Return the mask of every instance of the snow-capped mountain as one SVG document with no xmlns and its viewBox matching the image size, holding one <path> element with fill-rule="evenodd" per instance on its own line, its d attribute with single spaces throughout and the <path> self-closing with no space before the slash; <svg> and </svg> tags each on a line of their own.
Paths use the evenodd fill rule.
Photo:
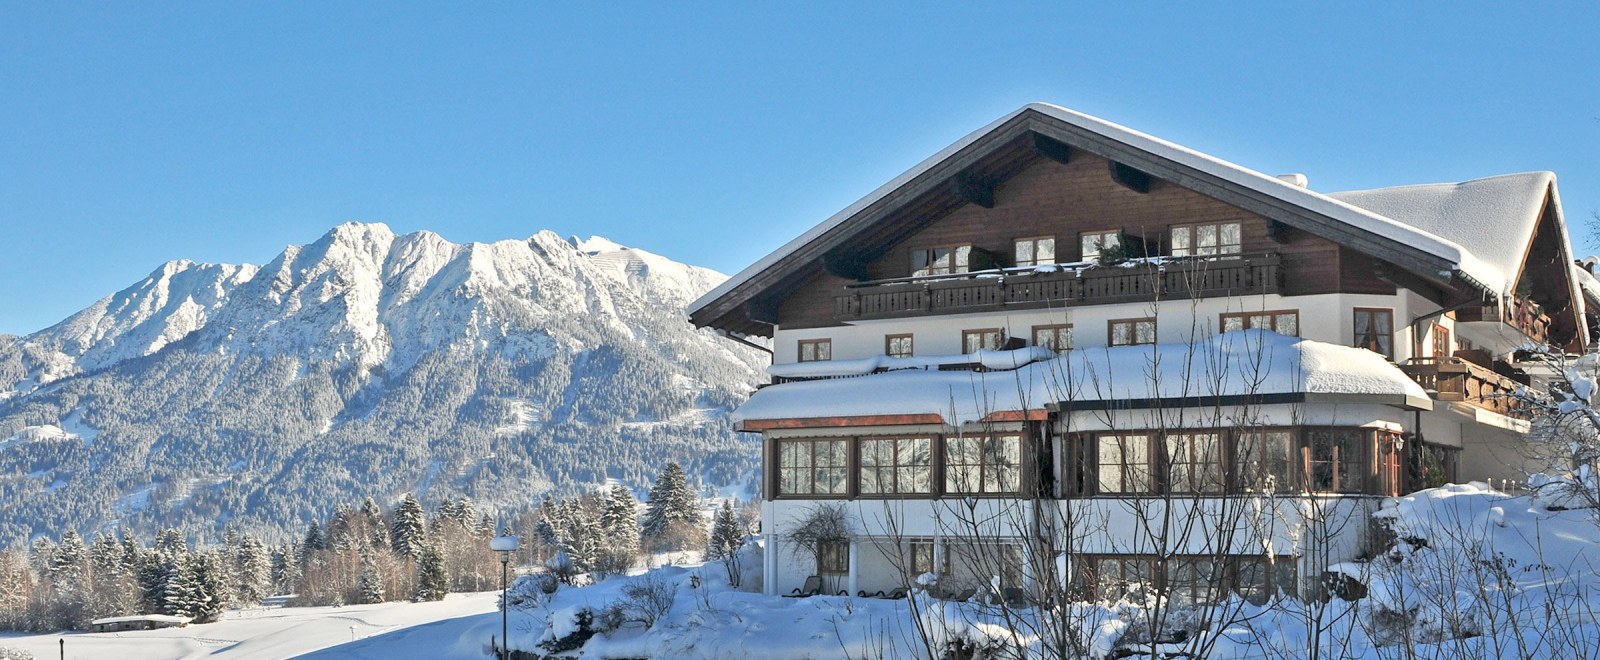
<svg viewBox="0 0 1600 660">
<path fill-rule="evenodd" d="M 683 308 L 726 276 L 595 237 L 578 241 L 543 231 L 527 239 L 456 245 L 429 231 L 397 236 L 385 225 L 349 223 L 304 246 L 291 246 L 264 267 L 170 262 L 143 280 L 46 329 L 21 338 L 0 338 L 0 543 L 38 532 L 119 524 L 142 530 L 181 522 L 205 534 L 224 524 L 285 531 L 327 507 L 369 494 L 382 500 L 413 490 L 435 499 L 464 493 L 487 503 L 517 507 L 551 488 L 579 488 L 615 477 L 641 487 L 667 459 L 678 459 L 710 483 L 743 483 L 756 468 L 756 447 L 740 440 L 723 417 L 760 379 L 760 353 L 690 327 Z"/>
</svg>

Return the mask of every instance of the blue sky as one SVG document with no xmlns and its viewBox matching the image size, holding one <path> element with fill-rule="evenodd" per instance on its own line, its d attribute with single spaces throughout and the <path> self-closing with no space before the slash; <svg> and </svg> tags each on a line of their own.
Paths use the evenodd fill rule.
<svg viewBox="0 0 1600 660">
<path fill-rule="evenodd" d="M 1453 180 L 1535 169 L 1555 170 L 1579 250 L 1595 251 L 1588 229 L 1600 199 L 1600 5 L 1519 3 L 1331 8 L 1314 2 L 1213 6 L 1208 3 L 904 4 L 843 2 L 680 5 L 676 3 L 412 4 L 390 3 L 40 3 L 0 0 L 0 333 L 32 332 L 137 281 L 166 260 L 265 263 L 287 244 L 308 242 L 347 220 L 384 222 L 401 232 L 430 228 L 455 241 L 521 238 L 541 230 L 599 236 L 733 273 L 948 143 L 1029 101 L 1049 101 L 1115 121 L 1266 172 L 1305 172 L 1320 191 Z"/>
</svg>

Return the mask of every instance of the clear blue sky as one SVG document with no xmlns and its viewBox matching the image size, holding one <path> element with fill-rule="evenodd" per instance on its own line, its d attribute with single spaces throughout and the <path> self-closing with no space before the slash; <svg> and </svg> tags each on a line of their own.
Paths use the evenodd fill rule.
<svg viewBox="0 0 1600 660">
<path fill-rule="evenodd" d="M 1534 169 L 1556 170 L 1579 250 L 1595 250 L 1587 233 L 1600 193 L 1600 5 L 1512 3 L 1444 8 L 1418 2 L 1352 10 L 1283 2 L 1224 8 L 1207 3 L 904 4 L 844 2 L 683 5 L 679 3 L 402 4 L 398 3 L 52 3 L 0 0 L 0 332 L 30 333 L 138 280 L 166 260 L 265 263 L 287 244 L 310 242 L 343 220 L 381 221 L 402 232 L 430 228 L 455 241 L 524 238 L 540 229 L 604 237 L 732 273 L 953 140 L 1028 101 L 1044 100 L 1094 114 L 1269 173 L 1304 171 L 1321 191 L 1452 180 Z"/>
</svg>

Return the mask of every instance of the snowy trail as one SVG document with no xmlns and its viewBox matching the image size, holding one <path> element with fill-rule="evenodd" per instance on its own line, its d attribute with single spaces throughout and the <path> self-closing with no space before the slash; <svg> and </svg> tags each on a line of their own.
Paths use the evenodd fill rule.
<svg viewBox="0 0 1600 660">
<path fill-rule="evenodd" d="M 430 603 L 390 603 L 336 607 L 298 607 L 228 611 L 220 622 L 165 630 L 110 633 L 72 633 L 25 635 L 0 634 L 0 647 L 13 647 L 31 652 L 38 658 L 57 658 L 59 640 L 65 638 L 67 659 L 113 658 L 117 660 L 163 660 L 205 658 L 225 658 L 243 660 L 278 660 L 337 647 L 337 651 L 319 657 L 402 657 L 433 658 L 461 656 L 445 646 L 454 644 L 461 628 L 445 625 L 457 633 L 445 639 L 427 633 L 451 622 L 458 626 L 475 617 L 490 616 L 495 610 L 498 591 L 466 594 L 452 594 L 443 601 Z M 387 640 L 381 653 L 366 653 L 368 638 Z M 395 655 L 397 648 L 413 655 Z M 414 627 L 425 632 L 412 633 Z"/>
</svg>

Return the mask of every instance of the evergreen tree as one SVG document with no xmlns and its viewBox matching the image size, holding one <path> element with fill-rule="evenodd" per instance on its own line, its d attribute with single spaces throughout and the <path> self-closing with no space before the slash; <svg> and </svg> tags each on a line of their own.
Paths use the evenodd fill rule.
<svg viewBox="0 0 1600 660">
<path fill-rule="evenodd" d="M 358 581 L 359 603 L 380 603 L 385 601 L 385 591 L 383 577 L 379 571 L 375 561 L 369 556 L 364 556 Z"/>
<path fill-rule="evenodd" d="M 194 562 L 190 556 L 186 554 L 172 557 L 164 564 L 160 613 L 174 616 L 193 617 L 198 604 L 197 600 L 200 590 L 195 573 Z"/>
<path fill-rule="evenodd" d="M 301 559 L 302 563 L 308 562 L 310 558 L 316 551 L 323 550 L 328 548 L 326 536 L 324 535 L 322 530 L 316 522 L 312 522 L 309 526 L 301 544 Z"/>
<path fill-rule="evenodd" d="M 384 520 L 383 515 L 378 505 L 373 498 L 369 496 L 363 502 L 360 510 L 369 531 L 369 538 L 367 542 L 370 547 L 376 549 L 386 549 L 391 547 L 389 529 Z"/>
<path fill-rule="evenodd" d="M 744 544 L 745 534 L 739 522 L 730 500 L 725 500 L 715 516 L 705 555 L 707 559 L 715 559 L 732 558 L 738 549 Z"/>
<path fill-rule="evenodd" d="M 445 559 L 441 551 L 433 544 L 423 544 L 418 559 L 418 574 L 415 601 L 441 601 L 449 591 L 449 580 L 445 566 Z"/>
<path fill-rule="evenodd" d="M 688 485 L 686 476 L 678 462 L 669 462 L 651 489 L 641 532 L 646 548 L 653 550 L 683 550 L 699 546 L 703 541 L 704 532 L 700 522 L 700 498 Z"/>
<path fill-rule="evenodd" d="M 88 564 L 89 551 L 81 536 L 75 530 L 69 530 L 62 535 L 60 543 L 56 546 L 48 564 L 47 574 L 57 588 L 77 589 L 85 577 L 85 569 Z"/>
<path fill-rule="evenodd" d="M 599 569 L 611 573 L 620 573 L 631 567 L 638 556 L 640 535 L 637 514 L 637 502 L 631 491 L 621 484 L 615 484 L 607 494 L 600 520 L 602 542 L 597 564 Z"/>
<path fill-rule="evenodd" d="M 273 560 L 264 545 L 254 537 L 246 535 L 240 542 L 233 558 L 236 597 L 240 602 L 253 605 L 258 603 L 269 594 L 273 577 Z"/>
<path fill-rule="evenodd" d="M 189 611 L 196 623 L 204 623 L 214 621 L 224 610 L 230 598 L 228 577 L 224 562 L 217 552 L 205 552 L 195 556 L 192 562 L 193 572 L 189 595 Z"/>
<path fill-rule="evenodd" d="M 405 558 L 418 559 L 426 540 L 426 525 L 425 514 L 421 504 L 412 494 L 407 493 L 395 510 L 390 534 L 392 548 L 397 555 Z"/>
</svg>

